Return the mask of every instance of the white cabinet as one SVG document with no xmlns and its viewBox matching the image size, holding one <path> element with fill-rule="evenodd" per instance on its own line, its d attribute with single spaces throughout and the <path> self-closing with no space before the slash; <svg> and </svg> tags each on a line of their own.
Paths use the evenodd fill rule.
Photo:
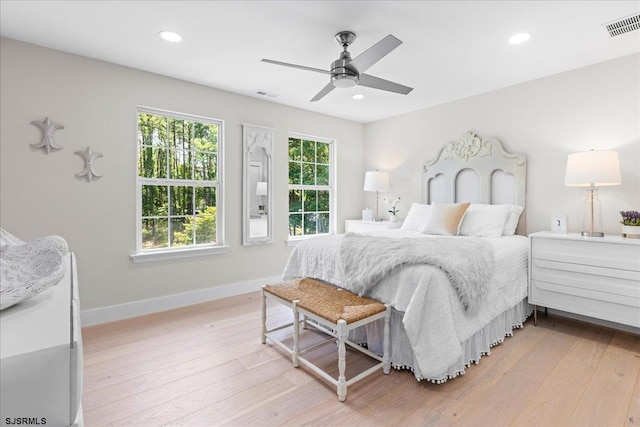
<svg viewBox="0 0 640 427">
<path fill-rule="evenodd" d="M 400 222 L 391 223 L 390 221 L 374 221 L 352 220 L 345 220 L 345 232 L 363 233 L 380 230 L 400 228 L 402 223 Z"/>
<path fill-rule="evenodd" d="M 37 419 L 42 424 L 57 426 L 82 425 L 82 341 L 80 325 L 80 311 L 75 257 L 70 253 L 63 259 L 67 266 L 65 275 L 59 283 L 30 299 L 8 308 L 0 312 L 0 380 L 1 425 L 19 424 L 15 420 L 21 418 Z"/>
<path fill-rule="evenodd" d="M 548 232 L 530 234 L 529 281 L 529 303 L 636 327 L 640 327 L 640 240 L 628 239 L 615 236 L 606 236 L 602 238 L 586 238 L 576 234 L 556 234 Z"/>
</svg>

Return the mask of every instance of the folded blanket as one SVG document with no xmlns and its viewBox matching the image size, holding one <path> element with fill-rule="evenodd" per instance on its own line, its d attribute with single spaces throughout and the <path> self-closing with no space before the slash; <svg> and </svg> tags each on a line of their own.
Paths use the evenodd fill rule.
<svg viewBox="0 0 640 427">
<path fill-rule="evenodd" d="M 347 233 L 341 238 L 339 250 L 340 270 L 343 281 L 349 283 L 349 288 L 360 295 L 366 294 L 387 275 L 406 265 L 425 264 L 437 267 L 445 272 L 465 310 L 473 309 L 480 303 L 488 288 L 489 281 L 493 275 L 495 268 L 494 250 L 491 244 L 484 239 L 469 237 L 459 238 L 411 239 L 393 238 Z"/>
</svg>

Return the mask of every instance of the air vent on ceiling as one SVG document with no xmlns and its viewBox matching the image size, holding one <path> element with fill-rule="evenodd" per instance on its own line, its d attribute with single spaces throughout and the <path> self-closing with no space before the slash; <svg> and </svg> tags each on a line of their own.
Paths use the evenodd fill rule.
<svg viewBox="0 0 640 427">
<path fill-rule="evenodd" d="M 260 90 L 259 90 L 255 92 L 257 95 L 265 96 L 273 98 L 275 98 L 279 96 L 278 94 L 270 93 Z"/>
<path fill-rule="evenodd" d="M 605 24 L 610 36 L 613 37 L 617 36 L 633 31 L 640 29 L 640 13 L 639 13 Z"/>
</svg>

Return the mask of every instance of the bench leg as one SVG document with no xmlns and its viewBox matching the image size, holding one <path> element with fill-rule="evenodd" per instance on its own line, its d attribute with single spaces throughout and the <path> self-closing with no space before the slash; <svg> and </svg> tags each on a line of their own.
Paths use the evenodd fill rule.
<svg viewBox="0 0 640 427">
<path fill-rule="evenodd" d="M 266 297 L 264 289 L 264 285 L 261 289 L 262 306 L 261 319 L 262 324 L 261 333 L 261 340 L 262 344 L 266 344 Z"/>
<path fill-rule="evenodd" d="M 299 314 L 297 309 L 297 305 L 300 300 L 295 300 L 292 302 L 293 314 L 293 327 L 294 331 L 293 338 L 293 343 L 292 360 L 293 366 L 297 368 L 299 365 L 298 356 L 299 358 Z"/>
<path fill-rule="evenodd" d="M 383 348 L 383 374 L 389 374 L 390 370 L 390 355 L 389 351 L 390 345 L 390 326 L 391 308 L 389 304 L 386 304 L 386 309 L 384 325 Z"/>
<path fill-rule="evenodd" d="M 338 338 L 338 363 L 339 375 L 337 383 L 337 392 L 339 400 L 342 401 L 346 400 L 347 389 L 345 373 L 346 369 L 346 350 L 345 341 L 347 338 L 347 323 L 342 319 L 338 321 L 338 328 L 337 332 Z"/>
</svg>

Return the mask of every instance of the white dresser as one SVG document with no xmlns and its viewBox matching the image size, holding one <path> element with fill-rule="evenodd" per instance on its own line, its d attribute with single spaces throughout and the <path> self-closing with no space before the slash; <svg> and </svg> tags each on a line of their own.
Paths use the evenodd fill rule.
<svg viewBox="0 0 640 427">
<path fill-rule="evenodd" d="M 402 222 L 378 221 L 349 220 L 348 220 L 345 220 L 345 232 L 365 233 L 378 230 L 391 229 L 396 229 L 401 227 Z"/>
<path fill-rule="evenodd" d="M 607 236 L 603 238 L 587 238 L 577 234 L 557 234 L 549 232 L 538 232 L 530 235 L 529 276 L 529 303 L 640 328 L 640 240 L 628 239 L 616 236 Z"/>
<path fill-rule="evenodd" d="M 21 424 L 37 424 L 56 426 L 83 425 L 81 404 L 82 390 L 82 342 L 80 324 L 80 312 L 75 257 L 70 253 L 63 258 L 67 266 L 65 275 L 59 283 L 34 297 L 0 312 L 0 380 L 1 426 L 20 424 L 17 419 L 24 418 L 30 419 L 28 423 L 22 420 Z"/>
</svg>

